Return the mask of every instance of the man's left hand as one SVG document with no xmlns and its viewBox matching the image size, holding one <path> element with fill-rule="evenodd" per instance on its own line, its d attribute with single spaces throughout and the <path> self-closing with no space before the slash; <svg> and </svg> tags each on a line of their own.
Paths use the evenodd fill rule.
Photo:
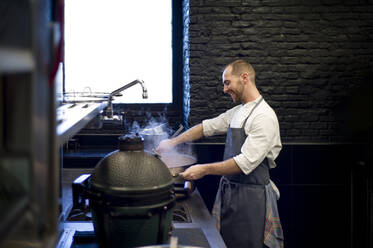
<svg viewBox="0 0 373 248">
<path fill-rule="evenodd" d="M 188 168 L 188 169 L 181 173 L 180 174 L 184 179 L 189 180 L 196 180 L 201 178 L 207 175 L 207 166 L 203 164 L 198 164 Z"/>
</svg>

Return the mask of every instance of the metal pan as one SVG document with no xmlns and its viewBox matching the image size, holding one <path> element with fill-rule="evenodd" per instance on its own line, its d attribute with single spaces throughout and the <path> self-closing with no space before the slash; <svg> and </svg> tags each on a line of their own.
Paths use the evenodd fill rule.
<svg viewBox="0 0 373 248">
<path fill-rule="evenodd" d="M 170 171 L 173 177 L 177 176 L 187 168 L 190 166 L 195 164 L 197 160 L 196 157 L 189 155 L 177 153 L 165 153 L 160 156 L 161 160 L 166 164 Z"/>
<path fill-rule="evenodd" d="M 186 180 L 182 177 L 179 174 L 183 172 L 190 166 L 194 165 L 197 161 L 196 157 L 189 155 L 177 153 L 164 153 L 159 157 L 166 165 L 169 169 L 174 181 L 175 186 L 181 186 L 182 190 L 180 192 L 176 192 L 179 190 L 175 190 L 176 193 L 181 193 L 187 195 L 188 195 L 193 192 L 195 188 L 195 184 L 194 182 L 190 180 Z"/>
</svg>

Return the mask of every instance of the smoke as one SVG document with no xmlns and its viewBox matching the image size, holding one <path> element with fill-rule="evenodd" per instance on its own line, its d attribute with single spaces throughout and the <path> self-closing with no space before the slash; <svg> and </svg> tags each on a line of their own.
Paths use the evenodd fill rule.
<svg viewBox="0 0 373 248">
<path fill-rule="evenodd" d="M 159 144 L 162 140 L 171 138 L 177 130 L 179 134 L 185 130 L 181 130 L 181 125 L 174 129 L 170 126 L 166 117 L 163 113 L 157 117 L 153 117 L 150 113 L 146 113 L 145 123 L 141 126 L 137 121 L 133 121 L 129 132 L 133 134 L 137 133 L 144 138 L 144 147 L 146 151 L 152 152 Z M 191 144 L 180 144 L 172 150 L 167 153 L 172 154 L 180 154 L 189 155 L 195 157 L 195 152 L 194 154 L 193 148 Z"/>
<path fill-rule="evenodd" d="M 135 134 L 140 132 L 141 128 L 137 121 L 133 121 L 132 126 L 129 131 L 130 134 Z"/>
<path fill-rule="evenodd" d="M 169 126 L 168 121 L 165 115 L 166 114 L 160 114 L 160 116 L 156 118 L 156 117 L 151 116 L 151 113 L 147 112 L 145 114 L 145 118 L 144 123 L 140 125 L 135 119 L 132 123 L 131 128 L 129 128 L 128 132 L 133 134 L 138 133 L 144 133 L 144 129 L 147 134 L 156 134 L 165 133 L 169 134 L 173 133 L 173 129 Z M 144 114 L 140 113 L 139 112 L 138 116 L 142 116 Z M 129 126 L 128 123 L 127 126 Z"/>
</svg>

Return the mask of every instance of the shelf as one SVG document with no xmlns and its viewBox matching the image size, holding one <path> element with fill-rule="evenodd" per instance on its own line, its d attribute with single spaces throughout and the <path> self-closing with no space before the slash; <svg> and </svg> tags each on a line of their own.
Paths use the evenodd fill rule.
<svg viewBox="0 0 373 248">
<path fill-rule="evenodd" d="M 21 49 L 6 47 L 0 47 L 0 74 L 14 73 L 31 72 L 34 68 L 35 64 L 31 50 L 25 49 Z"/>
<path fill-rule="evenodd" d="M 63 105 L 57 109 L 57 127 L 58 145 L 61 146 L 65 143 L 73 136 L 83 128 L 96 116 L 107 106 L 107 102 L 98 103 L 94 103 L 88 102 L 90 103 L 70 103 Z"/>
</svg>

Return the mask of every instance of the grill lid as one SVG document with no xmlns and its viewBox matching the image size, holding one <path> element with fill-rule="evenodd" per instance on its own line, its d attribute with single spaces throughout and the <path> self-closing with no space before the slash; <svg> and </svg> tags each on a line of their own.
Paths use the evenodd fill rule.
<svg viewBox="0 0 373 248">
<path fill-rule="evenodd" d="M 92 174 L 90 183 L 93 188 L 111 195 L 128 195 L 134 194 L 138 195 L 152 193 L 169 191 L 173 186 L 173 181 L 172 176 L 167 166 L 159 159 L 150 153 L 143 150 L 144 146 L 142 137 L 137 134 L 131 134 L 119 137 L 119 149 L 105 156 L 97 165 Z"/>
</svg>

